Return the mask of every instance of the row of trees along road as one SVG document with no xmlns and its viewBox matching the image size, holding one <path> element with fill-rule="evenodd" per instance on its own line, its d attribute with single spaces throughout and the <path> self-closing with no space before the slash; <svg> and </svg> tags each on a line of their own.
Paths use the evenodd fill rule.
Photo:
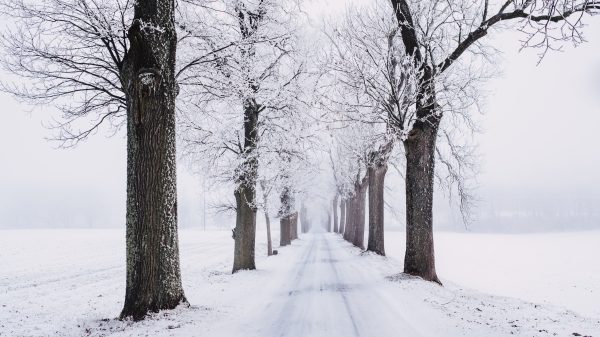
<svg viewBox="0 0 600 337">
<path fill-rule="evenodd" d="M 270 194 L 275 190 L 279 196 L 282 233 L 297 219 L 294 199 L 306 197 L 319 166 L 313 164 L 323 146 L 315 146 L 326 123 L 331 135 L 329 155 L 335 178 L 335 192 L 341 212 L 337 226 L 337 200 L 333 204 L 334 227 L 357 246 L 364 246 L 365 192 L 369 190 L 369 250 L 383 254 L 383 180 L 397 142 L 402 142 L 405 161 L 407 236 L 405 272 L 439 282 L 435 271 L 432 226 L 432 200 L 436 159 L 446 171 L 437 178 L 456 188 L 467 206 L 469 192 L 463 180 L 470 167 L 467 147 L 456 143 L 454 124 L 472 125 L 468 110 L 476 101 L 477 83 L 484 77 L 481 68 L 496 51 L 485 39 L 490 30 L 517 29 L 524 33 L 524 46 L 541 48 L 541 55 L 567 41 L 582 43 L 583 18 L 600 10 L 599 2 L 583 0 L 511 0 L 499 2 L 464 0 L 443 1 L 377 0 L 367 12 L 349 11 L 340 27 L 327 31 L 328 46 L 324 64 L 314 65 L 314 60 L 300 35 L 306 23 L 298 1 L 252 0 L 1 0 L 0 9 L 6 22 L 1 39 L 3 54 L 1 65 L 12 77 L 2 82 L 2 90 L 29 104 L 45 108 L 51 106 L 60 111 L 53 124 L 54 138 L 64 147 L 74 146 L 100 130 L 117 132 L 124 126 L 127 136 L 127 284 L 122 318 L 143 319 L 148 312 L 172 308 L 187 301 L 181 284 L 177 227 L 176 172 L 176 138 L 180 136 L 189 165 L 208 173 L 216 184 L 231 186 L 236 202 L 222 207 L 236 212 L 234 270 L 255 269 L 256 209 L 263 208 L 268 219 Z M 295 225 L 281 238 L 282 244 L 293 238 Z M 263 198 L 257 198 L 257 183 L 261 181 Z"/>
<path fill-rule="evenodd" d="M 364 200 L 363 182 L 369 181 L 369 250 L 383 255 L 383 183 L 390 154 L 396 141 L 403 143 L 406 195 L 406 249 L 403 272 L 440 283 L 435 270 L 432 209 L 435 178 L 459 194 L 463 212 L 466 216 L 471 199 L 466 179 L 473 171 L 472 152 L 455 130 L 458 123 L 469 129 L 475 128 L 470 112 L 478 101 L 478 89 L 488 74 L 485 68 L 499 51 L 488 37 L 488 33 L 516 30 L 522 33 L 523 46 L 540 49 L 540 61 L 548 51 L 560 48 L 564 42 L 583 43 L 582 31 L 586 17 L 600 12 L 600 2 L 564 0 L 538 1 L 531 0 L 483 1 L 439 1 L 381 0 L 371 4 L 369 8 L 350 9 L 341 23 L 325 30 L 331 47 L 325 58 L 330 77 L 320 88 L 333 129 L 346 128 L 358 123 L 360 136 L 347 136 L 347 129 L 334 136 L 332 163 L 335 179 L 334 213 L 340 200 L 341 219 L 338 229 L 346 239 L 362 248 Z M 435 171 L 436 160 L 446 174 Z"/>
</svg>

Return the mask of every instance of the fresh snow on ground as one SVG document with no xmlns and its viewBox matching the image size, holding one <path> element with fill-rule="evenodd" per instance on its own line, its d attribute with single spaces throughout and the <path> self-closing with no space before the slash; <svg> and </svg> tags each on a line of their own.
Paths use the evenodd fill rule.
<svg viewBox="0 0 600 337">
<path fill-rule="evenodd" d="M 279 249 L 279 255 L 267 258 L 264 232 L 258 232 L 257 255 L 258 270 L 230 274 L 233 246 L 230 231 L 180 231 L 182 272 L 185 292 L 191 306 L 161 312 L 142 322 L 120 321 L 114 319 L 119 313 L 124 295 L 124 231 L 118 230 L 0 230 L 0 336 L 187 336 L 232 337 L 308 336 L 323 337 L 372 336 L 443 337 L 462 336 L 600 336 L 600 264 L 596 261 L 600 253 L 600 232 L 512 235 L 436 233 L 436 252 L 438 273 L 446 285 L 442 287 L 401 274 L 404 233 L 388 231 L 386 239 L 387 258 L 363 253 L 334 234 L 317 232 L 304 235 L 291 246 Z"/>
</svg>

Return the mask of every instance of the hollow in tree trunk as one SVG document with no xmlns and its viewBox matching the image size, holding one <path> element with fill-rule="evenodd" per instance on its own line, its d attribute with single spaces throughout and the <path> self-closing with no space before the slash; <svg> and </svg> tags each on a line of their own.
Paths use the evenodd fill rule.
<svg viewBox="0 0 600 337">
<path fill-rule="evenodd" d="M 124 306 L 120 318 L 132 317 L 136 320 L 143 319 L 148 312 L 156 312 L 162 309 L 171 309 L 186 301 L 181 284 L 177 224 L 175 102 L 178 90 L 174 75 L 175 67 L 177 38 L 174 23 L 174 0 L 141 0 L 134 4 L 134 19 L 128 34 L 131 45 L 123 66 L 123 76 L 127 93 L 127 198 L 126 221 L 126 290 Z M 145 29 L 146 24 L 160 29 Z"/>
</svg>

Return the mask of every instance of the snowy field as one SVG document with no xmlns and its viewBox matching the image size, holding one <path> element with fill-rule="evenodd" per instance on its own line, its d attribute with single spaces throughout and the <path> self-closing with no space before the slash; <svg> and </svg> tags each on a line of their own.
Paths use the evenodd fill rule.
<svg viewBox="0 0 600 337">
<path fill-rule="evenodd" d="M 441 287 L 399 274 L 402 264 L 404 232 L 388 232 L 386 239 L 387 258 L 362 253 L 333 234 L 313 233 L 303 236 L 291 246 L 279 250 L 279 255 L 267 258 L 263 232 L 258 232 L 257 271 L 230 274 L 233 245 L 230 231 L 208 231 L 184 230 L 180 232 L 184 289 L 192 306 L 155 314 L 151 319 L 138 323 L 114 320 L 122 306 L 125 281 L 124 258 L 124 232 L 119 230 L 0 230 L 0 336 L 167 336 L 250 337 L 291 336 L 339 337 L 426 336 L 600 336 L 600 232 L 511 235 L 436 233 L 436 252 L 438 272 L 446 286 Z"/>
</svg>

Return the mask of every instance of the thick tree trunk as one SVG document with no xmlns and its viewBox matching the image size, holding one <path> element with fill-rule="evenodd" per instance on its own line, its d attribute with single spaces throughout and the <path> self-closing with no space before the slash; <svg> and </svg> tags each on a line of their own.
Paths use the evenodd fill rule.
<svg viewBox="0 0 600 337">
<path fill-rule="evenodd" d="M 344 198 L 342 198 L 340 204 L 340 216 L 339 233 L 343 235 L 345 231 L 346 217 L 346 199 Z"/>
<path fill-rule="evenodd" d="M 256 270 L 255 261 L 256 214 L 256 207 L 255 203 L 256 193 L 256 180 L 258 164 L 255 151 L 258 140 L 258 119 L 260 107 L 254 99 L 248 99 L 244 101 L 244 130 L 245 134 L 244 145 L 244 153 L 245 159 L 240 170 L 240 175 L 238 178 L 238 189 L 234 192 L 236 200 L 236 226 L 234 230 L 234 238 L 235 242 L 234 253 L 234 260 L 232 272 L 234 273 L 240 270 Z"/>
<path fill-rule="evenodd" d="M 290 218 L 289 216 L 285 216 L 281 218 L 280 219 L 280 246 L 286 246 L 290 244 L 291 244 L 291 230 L 292 226 L 290 222 Z"/>
<path fill-rule="evenodd" d="M 387 143 L 383 145 L 376 151 L 370 153 L 370 165 L 367 172 L 369 181 L 369 240 L 367 250 L 385 256 L 384 241 L 384 198 L 385 178 L 388 167 L 388 162 L 389 156 L 394 147 L 395 139 L 390 139 Z"/>
<path fill-rule="evenodd" d="M 406 247 L 404 266 L 404 272 L 408 274 L 418 276 L 426 280 L 440 283 L 435 269 L 434 248 L 432 218 L 435 152 L 435 146 L 437 130 L 437 122 L 434 126 L 429 123 L 418 123 L 411 132 L 410 136 L 404 143 L 406 158 Z"/>
<path fill-rule="evenodd" d="M 376 165 L 369 167 L 368 171 L 369 181 L 369 231 L 367 251 L 371 251 L 380 255 L 385 256 L 384 241 L 384 196 L 385 176 L 388 168 L 387 163 L 380 165 Z"/>
<path fill-rule="evenodd" d="M 368 186 L 368 177 L 365 177 L 362 182 L 358 183 L 355 188 L 356 189 L 355 218 L 353 223 L 354 229 L 354 234 L 352 238 L 352 243 L 357 247 L 364 249 L 365 215 L 366 217 L 366 194 Z"/>
<path fill-rule="evenodd" d="M 337 193 L 334 198 L 332 203 L 333 217 L 333 232 L 338 233 L 339 231 L 338 212 L 337 206 L 338 207 L 339 196 Z"/>
<path fill-rule="evenodd" d="M 407 161 L 406 184 L 406 199 L 407 235 L 404 272 L 408 274 L 419 276 L 426 280 L 440 282 L 436 274 L 435 268 L 433 238 L 432 217 L 435 142 L 441 117 L 437 105 L 433 66 L 427 64 L 420 48 L 420 43 L 410 9 L 407 0 L 391 0 L 394 9 L 407 55 L 413 58 L 415 66 L 420 68 L 421 75 L 417 87 L 417 118 L 407 140 L 404 143 Z"/>
<path fill-rule="evenodd" d="M 126 227 L 126 289 L 125 302 L 120 318 L 132 317 L 136 320 L 143 319 L 148 312 L 156 312 L 162 309 L 171 309 L 186 301 L 181 283 L 177 226 L 175 109 L 175 101 L 178 91 L 174 77 L 177 39 L 174 23 L 174 0 L 146 0 L 136 2 L 134 9 L 134 20 L 128 34 L 131 45 L 122 70 L 128 98 L 127 131 L 127 194 Z"/>
</svg>

